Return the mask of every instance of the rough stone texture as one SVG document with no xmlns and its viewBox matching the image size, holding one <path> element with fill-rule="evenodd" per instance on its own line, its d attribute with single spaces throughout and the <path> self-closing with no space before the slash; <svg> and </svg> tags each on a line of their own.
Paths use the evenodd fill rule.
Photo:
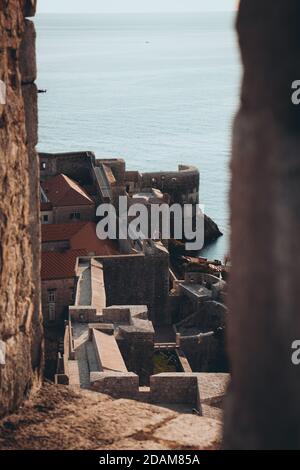
<svg viewBox="0 0 300 470">
<path fill-rule="evenodd" d="M 26 124 L 27 144 L 33 147 L 37 146 L 38 138 L 37 105 L 37 89 L 36 84 L 32 83 L 28 84 L 22 86 L 22 90 L 25 108 L 25 120 Z M 35 183 L 34 178 L 32 181 L 33 185 Z M 32 155 L 29 156 L 32 157 Z"/>
<path fill-rule="evenodd" d="M 116 256 L 109 258 L 103 258 L 104 273 L 107 302 L 107 306 L 116 305 L 142 305 L 147 304 L 149 311 L 149 319 L 156 325 L 169 323 L 168 299 L 169 291 L 169 258 L 167 254 L 164 250 L 154 250 L 152 254 L 129 256 Z"/>
<path fill-rule="evenodd" d="M 148 310 L 146 306 L 132 306 L 129 311 L 130 315 L 129 320 L 127 325 L 119 325 L 116 339 L 122 355 L 126 364 L 128 370 L 133 372 L 139 376 L 140 386 L 149 385 L 149 380 L 153 372 L 154 340 L 154 329 L 152 324 L 148 319 Z M 110 309 L 106 309 L 108 312 Z"/>
<path fill-rule="evenodd" d="M 34 263 L 34 257 L 39 258 L 39 242 L 35 243 L 31 229 L 33 223 L 38 228 L 37 212 L 32 212 L 31 197 L 37 198 L 36 161 L 34 148 L 36 138 L 32 144 L 26 133 L 36 133 L 36 119 L 33 115 L 33 129 L 25 121 L 25 113 L 21 87 L 22 79 L 20 71 L 20 47 L 25 27 L 24 11 L 33 14 L 32 2 L 14 0 L 0 2 L 0 78 L 7 86 L 7 101 L 0 119 L 0 337 L 6 344 L 6 365 L 0 367 L 0 415 L 9 412 L 19 405 L 31 388 L 39 383 L 42 358 L 41 337 L 41 321 L 38 291 L 39 263 Z M 40 240 L 37 233 L 36 240 Z"/>
<path fill-rule="evenodd" d="M 128 400 L 114 400 L 104 395 L 88 391 L 74 391 L 68 387 L 49 385 L 45 385 L 41 391 L 21 408 L 19 412 L 0 421 L 0 450 L 16 450 L 20 449 L 37 450 L 114 450 L 130 450 L 135 449 L 158 450 L 167 450 L 171 449 L 184 450 L 218 449 L 220 447 L 221 425 L 217 420 L 191 415 L 179 415 L 173 411 L 151 405 Z"/>
<path fill-rule="evenodd" d="M 150 377 L 150 399 L 152 403 L 169 404 L 187 404 L 192 405 L 192 408 L 199 411 L 203 416 L 212 417 L 217 416 L 219 421 L 222 414 L 221 410 L 223 406 L 224 398 L 226 394 L 230 376 L 222 373 L 165 373 L 156 375 Z"/>
<path fill-rule="evenodd" d="M 120 441 L 112 444 L 108 446 L 105 446 L 98 450 L 106 450 L 110 451 L 115 450 L 115 451 L 128 450 L 145 450 L 149 451 L 156 450 L 172 450 L 172 447 L 170 447 L 165 443 L 160 444 L 159 442 L 155 442 L 155 440 L 135 440 L 128 438 L 130 439 L 123 439 Z"/>
<path fill-rule="evenodd" d="M 202 415 L 204 417 L 211 418 L 220 422 L 221 423 L 223 423 L 223 410 L 220 410 L 222 409 L 216 407 L 203 404 L 201 405 Z"/>
<path fill-rule="evenodd" d="M 197 410 L 199 407 L 199 389 L 200 375 L 191 373 L 190 374 L 184 373 L 161 373 L 150 377 L 151 400 L 153 403 L 168 404 L 188 404 Z"/>
<path fill-rule="evenodd" d="M 222 406 L 224 398 L 226 394 L 230 378 L 230 375 L 225 373 L 200 373 L 199 378 L 200 396 L 201 404 L 204 404 L 216 407 Z"/>
<path fill-rule="evenodd" d="M 121 373 L 108 371 L 106 372 L 92 372 L 90 375 L 91 388 L 95 391 L 117 397 L 127 397 L 134 398 L 138 396 L 139 379 L 137 375 L 133 373 Z"/>
<path fill-rule="evenodd" d="M 176 418 L 155 431 L 154 436 L 155 438 L 177 446 L 179 445 L 184 448 L 198 448 L 204 450 L 217 450 L 220 436 L 222 433 L 222 425 L 215 420 L 208 418 L 202 418 L 198 417 L 195 421 L 195 417 L 191 415 L 184 415 Z"/>
<path fill-rule="evenodd" d="M 22 84 L 32 83 L 36 80 L 37 76 L 36 54 L 36 50 L 35 46 L 36 36 L 35 27 L 33 22 L 29 20 L 25 20 L 25 28 L 22 36 L 22 40 L 20 48 L 20 70 L 22 78 Z"/>
<path fill-rule="evenodd" d="M 33 336 L 35 340 L 32 345 L 32 360 L 33 368 L 38 368 L 41 360 L 41 355 L 40 346 L 42 342 L 41 313 L 41 294 L 40 263 L 41 253 L 40 242 L 41 238 L 40 227 L 39 174 L 39 159 L 35 148 L 38 142 L 38 100 L 37 87 L 34 82 L 37 77 L 36 52 L 36 35 L 34 23 L 26 19 L 21 41 L 19 55 L 19 63 L 22 85 L 22 93 L 24 102 L 25 112 L 26 140 L 29 159 L 29 167 L 28 169 L 30 181 L 29 190 L 29 206 L 30 210 L 29 221 L 29 229 L 32 251 L 31 280 L 35 287 L 31 298 L 33 305 L 33 317 L 32 322 Z M 29 16 L 33 16 L 35 12 L 36 4 L 35 0 L 25 1 L 25 15 Z"/>
<path fill-rule="evenodd" d="M 300 338 L 299 293 L 300 266 L 299 262 L 300 204 L 300 107 L 292 105 L 292 82 L 300 78 L 300 37 L 299 32 L 300 2 L 296 0 L 241 0 L 238 22 L 238 30 L 244 68 L 241 105 L 234 127 L 232 169 L 233 179 L 231 197 L 231 216 L 232 234 L 231 248 L 232 268 L 230 279 L 229 305 L 230 309 L 228 343 L 232 368 L 232 378 L 225 416 L 225 430 L 224 447 L 237 449 L 284 449 L 300 447 L 300 380 L 299 367 L 293 366 L 291 360 L 291 346 L 293 341 Z"/>
</svg>

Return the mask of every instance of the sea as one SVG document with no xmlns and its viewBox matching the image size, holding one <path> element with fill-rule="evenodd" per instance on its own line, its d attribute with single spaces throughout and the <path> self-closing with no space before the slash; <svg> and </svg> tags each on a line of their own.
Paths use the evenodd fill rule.
<svg viewBox="0 0 300 470">
<path fill-rule="evenodd" d="M 98 158 L 124 157 L 128 169 L 142 172 L 175 170 L 179 164 L 191 164 L 197 166 L 201 174 L 200 198 L 206 212 L 219 226 L 224 235 L 219 240 L 203 250 L 202 255 L 211 259 L 223 259 L 228 252 L 230 234 L 228 198 L 230 183 L 230 169 L 231 133 L 234 114 L 238 106 L 241 72 L 240 59 L 234 27 L 234 13 L 215 12 L 211 13 L 179 14 L 148 14 L 54 15 L 50 14 L 38 15 L 35 20 L 37 32 L 38 87 L 48 92 L 39 96 L 39 150 L 45 152 L 93 151 Z"/>
</svg>

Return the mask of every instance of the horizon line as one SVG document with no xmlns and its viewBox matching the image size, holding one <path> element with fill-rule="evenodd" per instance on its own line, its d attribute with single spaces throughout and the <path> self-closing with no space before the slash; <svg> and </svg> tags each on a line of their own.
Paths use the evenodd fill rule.
<svg viewBox="0 0 300 470">
<path fill-rule="evenodd" d="M 37 12 L 37 15 L 45 14 L 43 15 L 54 14 L 59 15 L 63 14 L 72 15 L 93 15 L 97 14 L 101 15 L 110 14 L 119 14 L 123 15 L 138 14 L 185 14 L 183 13 L 190 14 L 213 13 L 233 13 L 237 12 L 236 8 L 231 10 L 207 10 L 185 11 L 139 11 L 125 12 L 127 11 L 119 12 L 111 11 L 95 12 L 91 11 L 85 12 L 69 12 L 65 11 L 61 12 L 54 11 L 44 12 Z"/>
</svg>

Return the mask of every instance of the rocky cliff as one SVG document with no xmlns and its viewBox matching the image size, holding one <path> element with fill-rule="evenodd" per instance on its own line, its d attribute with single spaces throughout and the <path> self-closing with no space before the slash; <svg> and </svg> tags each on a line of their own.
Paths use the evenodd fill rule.
<svg viewBox="0 0 300 470">
<path fill-rule="evenodd" d="M 38 192 L 38 168 L 35 147 L 37 140 L 37 91 L 34 81 L 36 77 L 35 44 L 34 24 L 25 17 L 35 15 L 35 0 L 0 0 L 0 77 L 1 93 L 0 120 L 0 338 L 3 363 L 0 367 L 0 415 L 10 412 L 18 406 L 33 387 L 39 383 L 41 374 L 42 356 L 42 326 L 39 297 L 39 255 Z"/>
<path fill-rule="evenodd" d="M 218 226 L 211 218 L 206 215 L 205 214 L 204 229 L 204 234 L 205 246 L 215 241 L 220 237 L 223 235 Z"/>
</svg>

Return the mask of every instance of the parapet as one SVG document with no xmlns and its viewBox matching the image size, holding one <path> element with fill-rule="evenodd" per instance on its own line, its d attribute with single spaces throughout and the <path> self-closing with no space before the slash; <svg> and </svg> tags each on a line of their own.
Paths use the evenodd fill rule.
<svg viewBox="0 0 300 470">
<path fill-rule="evenodd" d="M 143 173 L 141 176 L 142 180 L 141 184 L 142 188 L 155 188 L 160 190 L 163 194 L 166 193 L 170 195 L 172 203 L 181 203 L 179 204 L 188 203 L 195 204 L 199 203 L 199 196 L 200 174 L 198 169 L 193 166 L 183 165 L 179 165 L 178 171 L 158 172 Z"/>
<path fill-rule="evenodd" d="M 139 380 L 137 375 L 129 372 L 125 373 L 109 372 L 92 372 L 90 381 L 92 390 L 112 396 L 116 398 L 132 398 L 147 401 L 154 404 L 162 406 L 179 406 L 183 405 L 191 410 L 196 410 L 201 416 L 203 412 L 202 406 L 210 406 L 221 409 L 230 379 L 230 374 L 214 373 L 164 373 L 150 376 L 150 387 L 145 397 L 145 391 L 139 388 Z"/>
<path fill-rule="evenodd" d="M 162 405 L 164 404 L 175 405 L 185 404 L 190 406 L 198 411 L 201 416 L 203 414 L 202 406 L 222 407 L 224 399 L 230 379 L 230 375 L 225 373 L 162 373 L 164 374 L 153 375 L 150 379 L 150 402 Z"/>
<path fill-rule="evenodd" d="M 40 167 L 40 175 L 42 180 L 59 174 L 64 174 L 78 182 L 79 178 L 82 184 L 93 184 L 93 171 L 95 160 L 95 156 L 93 152 L 87 151 L 83 151 L 81 152 L 55 153 L 39 153 Z"/>
<path fill-rule="evenodd" d="M 200 374 L 189 373 L 161 373 L 163 374 L 153 375 L 150 379 L 150 402 L 157 404 L 187 404 L 201 412 L 200 395 Z"/>
<path fill-rule="evenodd" d="M 97 167 L 102 165 L 110 169 L 116 181 L 116 185 L 120 185 L 124 184 L 126 168 L 126 164 L 124 159 L 120 158 L 111 159 L 107 159 L 103 158 L 104 159 L 96 159 L 95 164 L 96 168 Z"/>
<path fill-rule="evenodd" d="M 172 182 L 174 183 L 173 179 L 175 178 L 179 181 L 189 180 L 194 178 L 197 180 L 200 176 L 199 170 L 195 166 L 189 165 L 179 165 L 177 171 L 169 171 L 165 172 L 163 171 L 142 173 L 142 180 L 144 185 L 148 187 L 152 187 L 153 180 L 155 179 L 159 182 L 163 182 L 164 184 Z"/>
<path fill-rule="evenodd" d="M 94 307 L 90 306 L 84 306 L 76 305 L 74 306 L 69 306 L 69 313 L 72 320 L 72 321 L 80 323 L 90 323 L 99 321 L 99 319 L 100 315 L 97 315 L 97 311 Z"/>
<path fill-rule="evenodd" d="M 90 377 L 91 389 L 100 393 L 106 394 L 116 398 L 137 398 L 139 391 L 139 378 L 136 374 L 128 372 L 127 373 L 109 372 L 91 372 Z"/>
<path fill-rule="evenodd" d="M 130 334 L 136 335 L 139 334 L 145 337 L 145 336 L 150 335 L 154 342 L 154 330 L 152 322 L 148 318 L 148 309 L 146 305 L 139 305 L 135 306 L 113 306 L 103 309 L 102 321 L 108 323 L 112 323 L 118 325 L 119 335 L 117 336 L 122 336 L 122 332 L 127 335 Z"/>
</svg>

